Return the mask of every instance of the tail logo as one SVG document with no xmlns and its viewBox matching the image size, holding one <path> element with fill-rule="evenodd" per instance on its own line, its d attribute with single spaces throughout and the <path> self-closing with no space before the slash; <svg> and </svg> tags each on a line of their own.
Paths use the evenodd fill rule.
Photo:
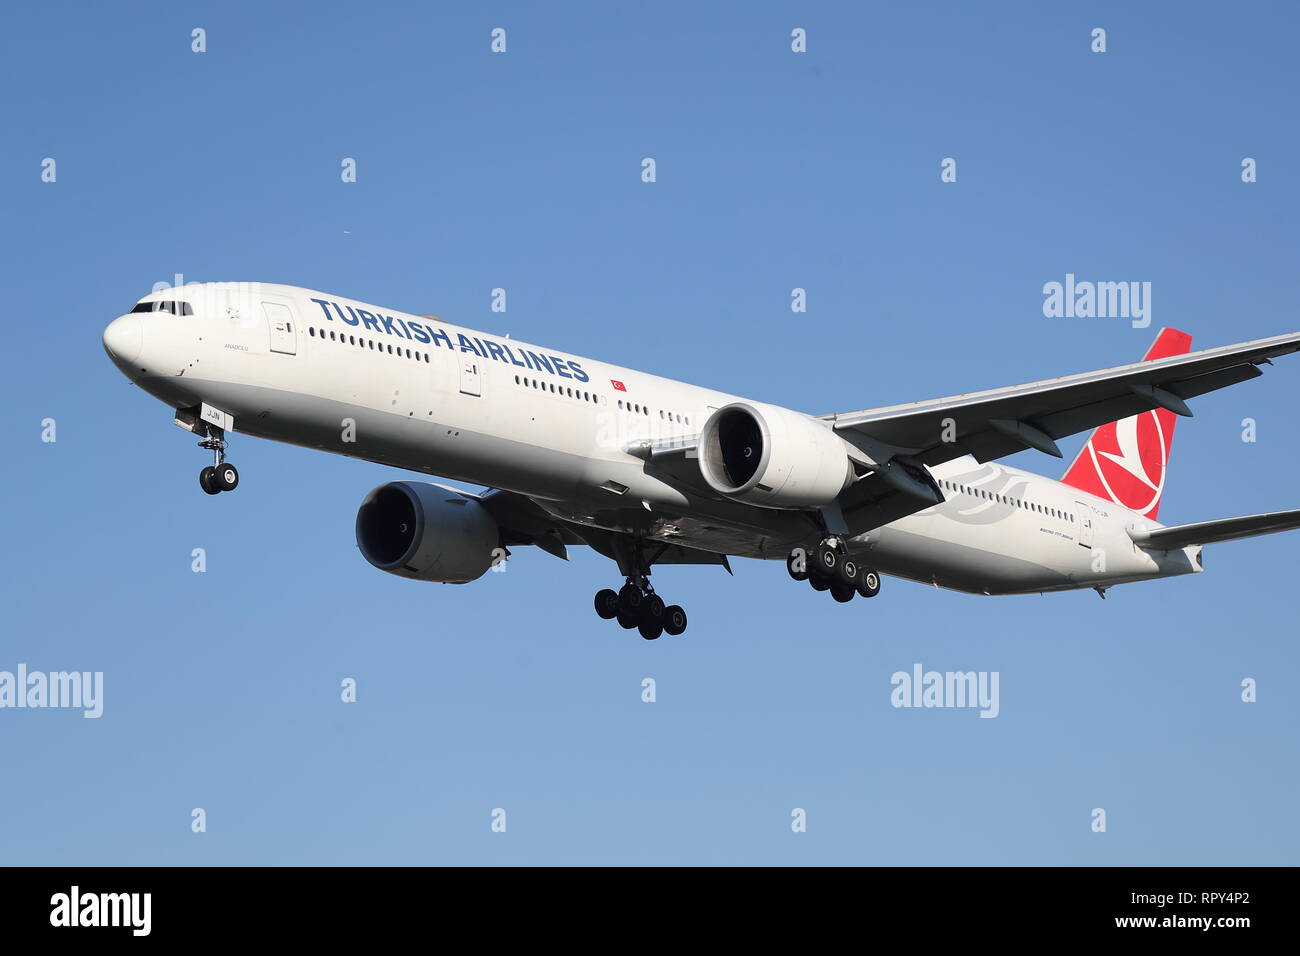
<svg viewBox="0 0 1300 956">
<path fill-rule="evenodd" d="M 1153 515 L 1157 512 L 1165 483 L 1169 442 L 1163 416 L 1171 416 L 1169 412 L 1157 409 L 1127 418 L 1099 428 L 1086 447 L 1100 484 L 1099 494 L 1130 510 L 1145 515 Z"/>
</svg>

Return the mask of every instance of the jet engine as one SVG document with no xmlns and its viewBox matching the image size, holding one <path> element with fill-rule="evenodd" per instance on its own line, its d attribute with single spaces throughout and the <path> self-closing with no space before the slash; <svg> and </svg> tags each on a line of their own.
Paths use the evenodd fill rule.
<svg viewBox="0 0 1300 956">
<path fill-rule="evenodd" d="M 854 477 L 847 445 L 827 424 L 786 408 L 765 404 L 736 402 L 713 411 L 701 430 L 698 453 L 699 465 L 705 481 L 715 491 L 730 498 L 767 508 L 788 509 L 815 508 L 831 504 Z"/>
<path fill-rule="evenodd" d="M 356 538 L 359 549 L 368 562 L 382 571 L 417 580 L 461 584 L 480 578 L 495 561 L 503 557 L 498 523 L 479 501 L 432 483 L 397 481 L 376 487 L 364 498 L 356 517 Z"/>
</svg>

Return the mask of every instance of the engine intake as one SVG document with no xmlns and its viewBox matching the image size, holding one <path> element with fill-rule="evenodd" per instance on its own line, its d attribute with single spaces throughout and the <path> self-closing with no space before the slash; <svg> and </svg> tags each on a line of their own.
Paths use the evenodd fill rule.
<svg viewBox="0 0 1300 956">
<path fill-rule="evenodd" d="M 480 502 L 431 483 L 398 481 L 376 487 L 365 497 L 357 513 L 356 534 L 358 548 L 369 563 L 382 571 L 418 580 L 460 584 L 478 579 L 502 556 L 499 525 Z"/>
<path fill-rule="evenodd" d="M 713 490 L 725 496 L 759 506 L 782 509 L 816 508 L 832 503 L 851 481 L 853 474 L 846 443 L 826 425 L 807 416 L 779 406 L 737 402 L 715 410 L 702 427 L 698 458 L 703 478 Z"/>
</svg>

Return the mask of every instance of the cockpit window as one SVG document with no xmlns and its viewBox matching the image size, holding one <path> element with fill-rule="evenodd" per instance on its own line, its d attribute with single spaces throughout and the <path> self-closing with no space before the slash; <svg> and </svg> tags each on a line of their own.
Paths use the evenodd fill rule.
<svg viewBox="0 0 1300 956">
<path fill-rule="evenodd" d="M 130 313 L 142 313 L 164 311 L 183 316 L 194 314 L 190 303 L 182 301 L 153 301 L 139 303 L 132 309 Z"/>
</svg>

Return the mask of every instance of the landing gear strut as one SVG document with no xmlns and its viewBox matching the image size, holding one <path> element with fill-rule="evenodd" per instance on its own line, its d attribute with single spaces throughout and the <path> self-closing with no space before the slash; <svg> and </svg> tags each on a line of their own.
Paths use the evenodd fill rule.
<svg viewBox="0 0 1300 956">
<path fill-rule="evenodd" d="M 202 469 L 199 476 L 199 482 L 203 491 L 210 495 L 215 495 L 224 491 L 233 491 L 239 483 L 239 475 L 235 466 L 225 461 L 226 443 L 222 429 L 209 425 L 206 437 L 198 443 L 198 447 L 213 451 L 214 464 Z"/>
<path fill-rule="evenodd" d="M 811 553 L 800 547 L 794 549 L 787 558 L 787 571 L 795 581 L 808 581 L 816 591 L 829 591 L 836 602 L 848 603 L 857 595 L 867 598 L 876 596 L 880 590 L 879 573 L 864 566 L 849 554 L 842 539 L 828 535 Z"/>
</svg>

